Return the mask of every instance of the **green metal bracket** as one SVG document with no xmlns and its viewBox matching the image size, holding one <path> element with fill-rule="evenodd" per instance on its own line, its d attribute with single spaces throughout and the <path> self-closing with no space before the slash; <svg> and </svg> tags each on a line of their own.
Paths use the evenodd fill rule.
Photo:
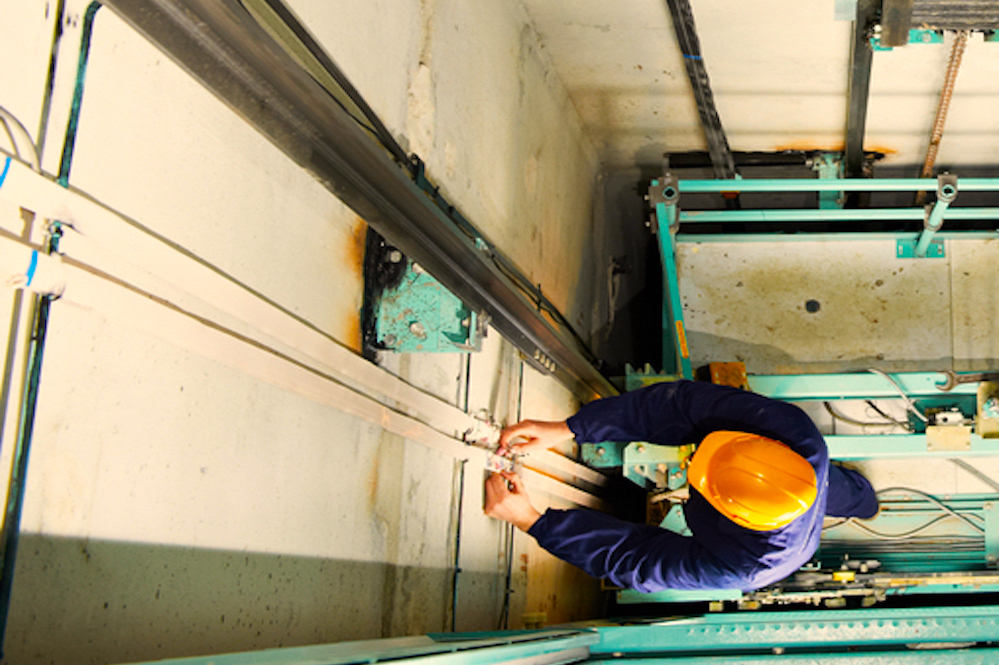
<svg viewBox="0 0 999 665">
<path fill-rule="evenodd" d="M 691 537 L 692 533 L 687 524 L 681 504 L 674 504 L 670 509 L 660 524 L 660 527 L 686 537 Z"/>
<path fill-rule="evenodd" d="M 742 592 L 730 589 L 708 590 L 688 590 L 672 589 L 650 593 L 644 593 L 632 590 L 622 590 L 617 592 L 617 602 L 621 604 L 706 602 L 717 601 L 737 601 L 742 598 Z"/>
<path fill-rule="evenodd" d="M 678 489 L 686 483 L 686 473 L 682 466 L 683 461 L 693 452 L 693 446 L 667 446 L 642 442 L 601 442 L 581 444 L 581 454 L 583 463 L 594 468 L 622 468 L 622 473 L 627 479 L 648 490 L 661 489 Z"/>
<path fill-rule="evenodd" d="M 899 239 L 896 244 L 897 249 L 896 256 L 900 259 L 912 259 L 917 258 L 917 252 L 918 238 L 911 239 Z M 933 240 L 928 244 L 924 258 L 946 258 L 945 247 L 943 240 Z"/>
<path fill-rule="evenodd" d="M 478 317 L 466 305 L 417 264 L 410 263 L 397 286 L 385 289 L 380 295 L 376 303 L 376 324 L 377 340 L 382 347 L 399 352 L 463 352 L 478 351 L 482 348 Z"/>
<path fill-rule="evenodd" d="M 614 468 L 623 466 L 624 462 L 623 451 L 628 444 L 623 442 L 602 442 L 600 443 L 585 443 L 581 445 L 581 453 L 584 464 L 593 468 Z"/>
<path fill-rule="evenodd" d="M 985 557 L 987 565 L 991 567 L 996 567 L 999 562 L 999 500 L 986 502 L 983 507 L 983 511 L 985 519 Z"/>
<path fill-rule="evenodd" d="M 625 390 L 629 392 L 643 388 L 656 383 L 675 381 L 684 378 L 680 375 L 666 371 L 660 372 L 656 372 L 649 363 L 641 370 L 637 370 L 629 364 L 626 364 L 625 386 Z"/>
<path fill-rule="evenodd" d="M 816 156 L 812 167 L 818 174 L 819 179 L 842 179 L 844 175 L 842 159 L 838 153 L 827 153 Z M 845 196 L 843 192 L 827 191 L 818 191 L 819 209 L 842 209 L 845 202 Z"/>
<path fill-rule="evenodd" d="M 910 29 L 908 44 L 941 44 L 944 42 L 942 31 L 919 29 Z M 892 51 L 892 47 L 882 46 L 879 35 L 875 35 L 870 40 L 871 46 L 874 51 Z"/>
<path fill-rule="evenodd" d="M 640 442 L 633 442 L 625 446 L 623 453 L 623 475 L 629 480 L 646 489 L 678 489 L 686 483 L 686 474 L 682 466 L 682 461 L 692 453 L 694 446 L 670 446 Z"/>
</svg>

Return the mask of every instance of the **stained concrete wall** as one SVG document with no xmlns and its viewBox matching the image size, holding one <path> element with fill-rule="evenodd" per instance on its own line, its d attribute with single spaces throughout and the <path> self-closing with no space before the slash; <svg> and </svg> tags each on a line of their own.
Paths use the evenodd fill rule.
<svg viewBox="0 0 999 665">
<path fill-rule="evenodd" d="M 52 310 L 5 650 L 7 663 L 106 663 L 428 632 L 495 628 L 503 607 L 508 542 L 500 525 L 481 516 L 481 469 L 467 469 L 459 513 L 460 468 L 451 457 L 302 396 L 282 380 L 266 381 L 233 368 L 220 353 L 195 349 L 169 327 L 150 333 L 111 300 L 83 306 L 56 301 Z M 600 219 L 592 204 L 600 165 L 520 3 L 382 0 L 369 3 L 289 2 L 399 140 L 426 160 L 429 175 L 485 234 L 513 257 L 584 332 L 597 327 L 592 304 L 603 285 L 589 274 Z M 104 7 L 96 15 L 69 184 L 146 227 L 349 348 L 358 349 L 364 222 Z M 42 169 L 57 174 L 63 152 L 87 2 L 67 0 L 49 105 L 45 85 L 57 16 L 51 2 L 0 0 L 0 104 L 19 117 L 43 149 Z M 575 399 L 547 378 L 529 373 L 530 405 L 521 409 L 521 362 L 494 333 L 486 350 L 469 364 L 464 355 L 383 358 L 383 363 L 408 381 L 458 407 L 491 410 L 499 419 L 566 416 Z M 15 389 L 24 356 L 26 308 L 22 306 L 13 349 Z M 3 468 L 10 468 L 16 403 L 10 403 L 3 433 Z M 26 223 L 15 205 L 0 209 L 2 229 L 20 235 Z M 459 522 L 462 526 L 457 616 L 452 618 L 451 593 Z M 529 600 L 515 593 L 508 625 L 519 626 Z M 588 618 L 581 600 L 576 608 L 551 617 Z M 526 589 L 527 571 L 516 568 L 513 585 Z M 0 311 L 13 312 L 12 293 L 4 291 Z M 62 248 L 71 257 L 78 242 L 69 233 Z M 528 545 L 517 539 L 517 561 Z"/>
</svg>

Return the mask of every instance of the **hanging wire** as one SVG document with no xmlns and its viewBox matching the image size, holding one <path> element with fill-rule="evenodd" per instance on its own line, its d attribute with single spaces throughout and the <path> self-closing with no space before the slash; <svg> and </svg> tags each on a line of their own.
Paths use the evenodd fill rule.
<svg viewBox="0 0 999 665">
<path fill-rule="evenodd" d="M 860 421 L 845 415 L 835 410 L 830 402 L 826 401 L 822 403 L 829 414 L 833 418 L 849 424 L 865 427 L 902 427 L 906 429 L 911 429 L 909 425 L 888 416 L 878 409 L 879 413 L 888 420 L 885 422 L 876 422 Z M 868 401 L 868 404 L 874 405 Z"/>
<path fill-rule="evenodd" d="M 893 377 L 879 369 L 871 368 L 868 371 L 884 378 L 890 382 L 896 389 L 907 405 L 907 409 L 924 422 L 928 422 L 928 418 L 917 409 L 913 400 L 907 395 L 902 387 Z"/>
<path fill-rule="evenodd" d="M 19 119 L 2 106 L 0 106 L 0 122 L 4 127 L 10 139 L 16 155 L 29 163 L 35 172 L 41 172 L 38 150 L 29 133 Z M 26 144 L 31 150 L 26 150 L 27 156 L 22 155 L 22 144 Z"/>
<path fill-rule="evenodd" d="M 911 539 L 938 523 L 950 517 L 956 518 L 963 521 L 973 529 L 981 533 L 985 532 L 984 526 L 976 523 L 967 515 L 961 514 L 945 504 L 934 496 L 916 489 L 904 487 L 890 487 L 878 491 L 877 496 L 893 492 L 903 492 L 918 495 L 941 509 L 945 514 L 937 516 L 921 526 L 906 532 L 894 534 L 890 534 L 878 531 L 855 518 L 846 518 L 823 527 L 823 532 L 849 524 L 882 540 L 902 540 Z M 945 538 L 960 540 L 980 540 L 981 536 L 951 535 Z M 976 519 L 984 521 L 980 515 L 971 515 Z"/>
<path fill-rule="evenodd" d="M 984 483 L 988 485 L 995 491 L 999 491 L 999 483 L 972 465 L 961 459 L 954 458 L 950 458 L 949 461 L 971 474 Z"/>
</svg>

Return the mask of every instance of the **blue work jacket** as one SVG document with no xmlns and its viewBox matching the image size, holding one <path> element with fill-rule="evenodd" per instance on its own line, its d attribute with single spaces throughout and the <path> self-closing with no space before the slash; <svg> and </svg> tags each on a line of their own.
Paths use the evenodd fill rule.
<svg viewBox="0 0 999 665">
<path fill-rule="evenodd" d="M 669 445 L 699 442 L 708 433 L 719 430 L 741 431 L 762 435 L 785 443 L 813 465 L 818 483 L 817 497 L 810 509 L 784 527 L 769 531 L 756 531 L 742 527 L 722 515 L 693 488 L 684 507 L 687 524 L 693 535 L 689 538 L 655 526 L 629 523 L 603 513 L 584 509 L 564 510 L 549 509 L 528 531 L 545 550 L 591 574 L 619 586 L 649 592 L 667 589 L 724 589 L 755 590 L 783 579 L 808 562 L 818 547 L 825 515 L 871 517 L 878 509 L 874 491 L 861 474 L 832 466 L 832 478 L 826 443 L 809 417 L 796 406 L 742 390 L 700 382 L 680 381 L 656 384 L 640 390 L 592 402 L 567 421 L 578 442 L 639 441 Z"/>
</svg>

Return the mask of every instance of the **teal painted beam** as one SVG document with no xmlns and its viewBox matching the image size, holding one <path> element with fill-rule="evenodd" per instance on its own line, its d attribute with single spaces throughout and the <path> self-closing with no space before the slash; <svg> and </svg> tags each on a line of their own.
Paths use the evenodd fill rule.
<svg viewBox="0 0 999 665">
<path fill-rule="evenodd" d="M 864 221 L 924 221 L 925 214 L 922 208 L 876 208 L 872 209 L 788 209 L 680 211 L 679 219 L 681 224 L 737 222 L 743 223 L 807 222 Z M 999 220 L 999 208 L 948 208 L 946 214 L 946 219 L 951 221 L 968 220 Z"/>
<path fill-rule="evenodd" d="M 684 378 L 692 379 L 693 375 L 683 318 L 683 309 L 680 295 L 675 257 L 675 244 L 671 228 L 676 212 L 676 206 L 665 203 L 656 203 L 660 255 L 662 263 L 665 294 L 663 312 L 663 368 L 667 371 L 678 373 Z M 674 364 L 669 363 L 671 358 L 675 358 Z"/>
<path fill-rule="evenodd" d="M 600 643 L 590 648 L 594 657 L 616 653 L 645 654 L 736 652 L 740 649 L 763 648 L 844 648 L 861 645 L 867 647 L 948 642 L 992 642 L 999 633 L 999 606 L 970 607 L 876 608 L 830 612 L 809 611 L 748 614 L 713 614 L 643 626 L 603 627 L 599 629 Z"/>
<path fill-rule="evenodd" d="M 727 242 L 733 243 L 754 242 L 765 242 L 769 243 L 786 242 L 858 241 L 889 240 L 895 242 L 902 240 L 914 241 L 917 234 L 909 232 L 835 233 L 772 233 L 714 234 L 700 234 L 678 233 L 675 237 L 677 244 L 689 244 Z M 999 231 L 975 231 L 940 231 L 933 237 L 937 240 L 999 240 Z"/>
<path fill-rule="evenodd" d="M 897 191 L 918 191 L 937 192 L 938 182 L 936 178 L 902 179 L 847 179 L 746 179 L 724 180 L 679 180 L 678 185 L 680 193 L 709 193 L 732 192 L 746 193 L 761 192 L 823 192 L 851 191 L 874 192 Z M 999 178 L 960 178 L 959 183 L 961 191 L 999 191 Z"/>
<path fill-rule="evenodd" d="M 895 435 L 829 435 L 824 437 L 828 447 L 830 458 L 843 461 L 882 458 L 941 458 L 991 456 L 999 456 L 999 439 L 985 439 L 975 434 L 970 434 L 967 445 L 955 448 L 930 444 L 925 434 Z"/>
<path fill-rule="evenodd" d="M 369 665 L 385 661 L 432 665 L 495 665 L 521 660 L 526 663 L 565 663 L 585 660 L 590 646 L 598 642 L 597 633 L 586 630 L 550 630 L 546 631 L 511 631 L 491 633 L 457 633 L 328 644 L 155 661 L 156 665 L 318 665 L 355 665 L 360 662 Z"/>
<path fill-rule="evenodd" d="M 787 401 L 812 400 L 865 399 L 898 398 L 900 393 L 891 382 L 879 375 L 867 372 L 839 374 L 769 375 L 750 375 L 748 379 L 751 390 L 766 396 Z M 909 397 L 928 395 L 937 396 L 963 394 L 977 394 L 977 383 L 960 384 L 951 391 L 943 392 L 937 386 L 944 383 L 946 376 L 941 372 L 910 372 L 889 374 Z"/>
<path fill-rule="evenodd" d="M 904 665 L 993 665 L 999 662 L 999 648 L 965 649 L 956 644 L 953 648 L 907 651 L 864 651 L 861 655 L 855 652 L 847 653 L 790 653 L 779 650 L 775 652 L 733 656 L 727 655 L 703 656 L 681 656 L 665 658 L 642 657 L 640 665 L 739 665 L 765 663 L 776 665 L 786 664 L 829 665 Z M 620 657 L 589 660 L 588 664 L 612 662 L 619 663 L 627 659 L 625 653 Z"/>
</svg>

